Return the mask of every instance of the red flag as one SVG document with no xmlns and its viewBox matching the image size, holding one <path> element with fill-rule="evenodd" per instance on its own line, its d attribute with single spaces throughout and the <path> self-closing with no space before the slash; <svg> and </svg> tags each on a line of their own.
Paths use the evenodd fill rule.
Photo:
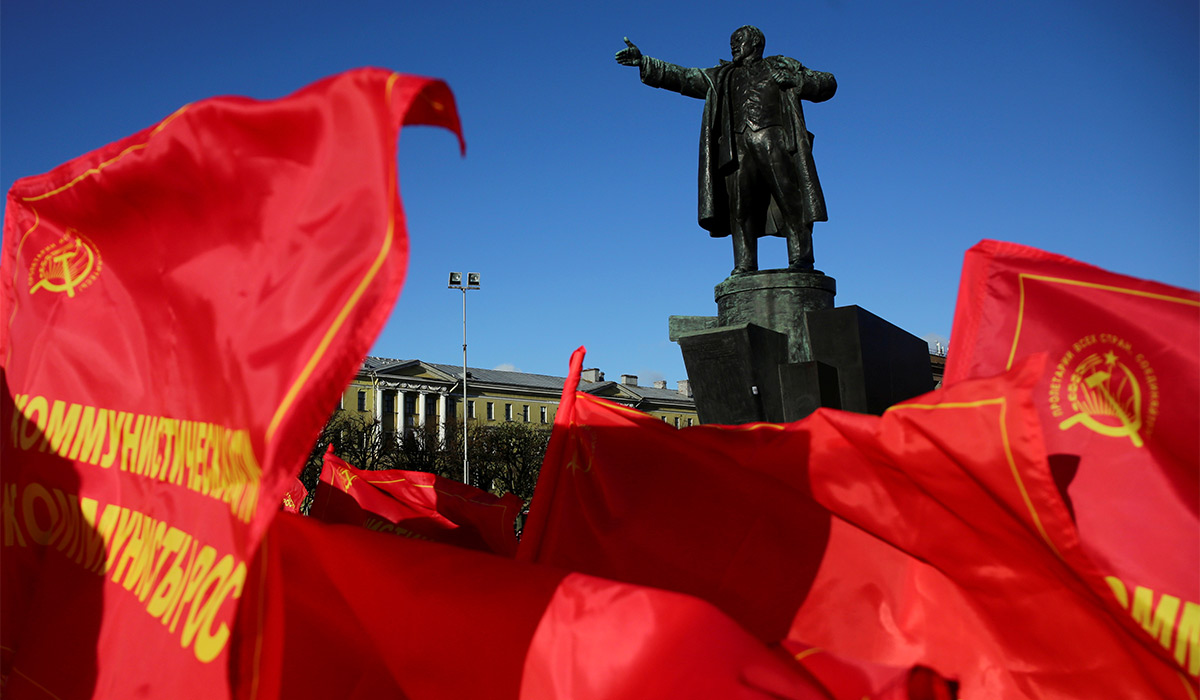
<svg viewBox="0 0 1200 700">
<path fill-rule="evenodd" d="M 988 383 L 968 382 L 922 400 L 954 411 L 920 413 L 907 403 L 882 418 L 824 410 L 799 423 L 661 430 L 657 420 L 577 392 L 563 402 L 519 557 L 633 582 L 661 586 L 704 597 L 766 640 L 780 641 L 797 657 L 815 645 L 855 664 L 903 669 L 922 664 L 963 683 L 963 697 L 1073 697 L 1077 689 L 1120 689 L 1129 697 L 1178 695 L 1187 691 L 1187 680 L 1171 667 L 1170 655 L 1138 638 L 1094 591 L 1100 578 L 1073 540 L 1074 531 L 1049 472 L 1029 394 L 1039 366 Z M 881 696 L 895 678 L 863 671 L 860 685 Z M 571 389 L 582 359 L 576 354 L 567 390 Z M 790 628 L 774 639 L 780 624 Z"/>
<path fill-rule="evenodd" d="M 261 657 L 278 660 L 280 688 L 272 688 L 268 677 L 258 687 L 286 698 L 401 697 L 412 699 L 477 698 L 609 700 L 699 697 L 828 699 L 818 684 L 800 668 L 777 656 L 714 608 L 689 596 L 609 581 L 448 546 L 282 514 L 273 523 L 263 547 L 267 573 L 257 591 L 277 591 L 284 603 L 263 621 L 262 646 L 254 651 Z"/>
<path fill-rule="evenodd" d="M 833 546 L 792 631 L 793 637 L 855 657 L 877 660 L 885 630 L 901 643 L 885 653 L 889 662 L 917 660 L 963 682 L 963 697 L 1188 697 L 1189 682 L 1167 651 L 1134 630 L 1125 616 L 1109 605 L 1103 580 L 1079 544 L 1078 534 L 1058 493 L 1045 456 L 1032 391 L 1043 371 L 1040 356 L 997 378 L 968 381 L 891 408 L 882 418 L 822 410 L 808 421 L 814 434 L 809 464 L 815 498 L 839 517 L 913 558 L 897 568 L 902 575 L 839 563 Z M 890 620 L 874 628 L 835 628 L 819 617 L 840 601 L 848 604 L 886 579 L 892 584 L 884 596 Z"/>
<path fill-rule="evenodd" d="M 970 377 L 995 375 L 1035 352 L 1046 352 L 1050 360 L 1033 393 L 1053 468 L 1068 497 L 1083 548 L 1100 566 L 1114 597 L 1149 632 L 1174 651 L 1193 676 L 1200 667 L 1200 541 L 1200 293 L 1113 273 L 1060 256 L 1010 243 L 983 241 L 966 254 L 945 378 L 947 385 Z M 1190 626 L 1193 652 L 1176 648 L 1168 630 Z"/>
<path fill-rule="evenodd" d="M 554 430 L 517 558 L 543 562 L 595 575 L 687 593 L 709 601 L 765 642 L 786 641 L 795 617 L 838 534 L 840 524 L 810 496 L 805 461 L 811 437 L 806 425 L 699 426 L 678 431 L 647 415 L 576 391 L 583 358 L 583 348 L 575 351 Z M 845 658 L 832 669 L 825 656 L 817 662 L 819 679 L 838 691 L 837 698 L 903 697 L 913 661 L 890 667 Z M 819 617 L 842 630 L 842 619 L 857 621 L 852 607 Z M 802 659 L 810 646 L 788 644 L 787 652 Z M 885 551 L 901 561 L 910 560 L 902 554 Z M 858 607 L 871 607 L 865 598 Z"/>
<path fill-rule="evenodd" d="M 359 525 L 370 529 L 420 539 L 426 539 L 511 557 L 516 551 L 515 521 L 522 505 L 521 500 L 511 492 L 499 497 L 471 486 L 429 473 L 403 470 L 359 470 L 334 455 L 331 445 L 325 456 L 319 484 L 309 515 L 327 522 Z"/>
<path fill-rule="evenodd" d="M 576 391 L 583 354 L 580 348 L 575 354 L 517 557 L 587 573 L 687 593 L 711 602 L 767 643 L 782 639 L 819 565 L 829 527 L 829 514 L 812 500 L 803 474 L 809 436 L 802 425 L 754 424 L 734 427 L 702 426 L 678 430 L 649 415 Z"/>
<path fill-rule="evenodd" d="M 297 477 L 294 484 L 284 493 L 283 498 L 282 509 L 288 512 L 299 514 L 301 504 L 307 496 L 308 492 L 303 483 Z"/>
<path fill-rule="evenodd" d="M 58 697 L 214 697 L 227 693 L 226 662 L 235 608 L 246 586 L 247 564 L 334 401 L 385 321 L 402 281 L 408 251 L 395 178 L 396 138 L 401 124 L 435 124 L 459 131 L 449 88 L 437 81 L 364 68 L 327 79 L 270 103 L 227 96 L 187 105 L 157 125 L 37 176 L 18 181 L 9 192 L 0 265 L 0 312 L 8 325 L 0 340 L 3 375 L 3 598 L 0 643 L 9 692 L 48 692 Z"/>
</svg>

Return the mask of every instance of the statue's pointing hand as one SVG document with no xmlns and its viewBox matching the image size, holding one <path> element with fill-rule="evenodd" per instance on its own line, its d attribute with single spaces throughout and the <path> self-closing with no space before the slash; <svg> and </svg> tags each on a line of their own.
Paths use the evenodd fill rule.
<svg viewBox="0 0 1200 700">
<path fill-rule="evenodd" d="M 639 49 L 625 36 L 624 41 L 627 47 L 615 53 L 615 59 L 619 64 L 629 66 L 640 66 L 642 61 L 642 55 Z"/>
</svg>

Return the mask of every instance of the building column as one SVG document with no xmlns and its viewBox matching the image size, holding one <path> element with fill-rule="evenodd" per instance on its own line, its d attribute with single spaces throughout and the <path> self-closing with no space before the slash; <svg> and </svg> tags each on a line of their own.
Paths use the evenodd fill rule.
<svg viewBox="0 0 1200 700">
<path fill-rule="evenodd" d="M 416 422 L 416 427 L 423 428 L 425 424 L 426 396 L 426 392 L 419 391 L 416 406 L 417 411 Z"/>
<path fill-rule="evenodd" d="M 403 408 L 402 402 L 404 393 L 398 390 L 394 390 L 393 409 L 392 415 L 394 428 L 393 432 L 394 440 L 399 443 L 403 434 L 402 416 Z"/>
<path fill-rule="evenodd" d="M 373 386 L 373 406 L 374 404 L 372 418 L 380 422 L 381 426 L 383 418 L 382 413 L 382 395 L 383 391 L 382 386 L 377 380 Z"/>
<path fill-rule="evenodd" d="M 444 442 L 445 440 L 448 417 L 448 413 L 447 409 L 448 403 L 446 393 L 439 393 L 438 404 L 439 413 L 438 430 L 438 436 L 439 442 Z"/>
</svg>

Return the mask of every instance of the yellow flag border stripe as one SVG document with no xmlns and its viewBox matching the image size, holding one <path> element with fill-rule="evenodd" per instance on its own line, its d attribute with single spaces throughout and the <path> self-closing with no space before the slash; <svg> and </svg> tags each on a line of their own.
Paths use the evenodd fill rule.
<svg viewBox="0 0 1200 700">
<path fill-rule="evenodd" d="M 1193 299 L 1162 294 L 1072 279 L 1027 273 L 1018 273 L 1019 292 L 1017 322 L 1010 352 L 1005 368 L 1010 370 L 1014 362 L 1021 334 L 1024 317 L 1026 292 L 1025 283 L 1026 279 L 1060 284 L 1125 294 L 1161 301 L 1186 305 L 1200 308 L 1200 301 Z"/>
<path fill-rule="evenodd" d="M 642 417 L 654 417 L 646 413 L 618 403 L 608 398 L 595 396 L 578 390 L 576 396 L 598 406 Z M 785 424 L 762 422 L 735 425 L 722 425 L 721 428 L 738 431 L 743 431 L 764 429 L 779 430 L 786 430 Z M 571 427 L 575 427 L 572 422 Z"/>
<path fill-rule="evenodd" d="M 270 443 L 283 418 L 294 402 L 300 390 L 308 380 L 342 326 L 380 270 L 386 260 L 393 242 L 396 220 L 395 203 L 397 198 L 395 164 L 389 168 L 388 183 L 388 222 L 382 245 L 375 259 L 355 290 L 347 300 L 304 367 L 287 392 L 271 420 L 266 431 L 266 441 Z M 400 76 L 393 72 L 386 83 L 385 96 L 386 103 L 390 105 L 393 86 Z"/>
<path fill-rule="evenodd" d="M 437 493 L 444 496 L 456 498 L 467 503 L 473 503 L 480 506 L 487 507 L 497 507 L 507 511 L 507 505 L 499 503 L 484 503 L 452 492 L 437 488 L 437 486 L 432 484 L 425 484 L 413 483 L 412 486 L 425 489 L 433 489 Z M 373 480 L 362 477 L 357 477 L 369 484 L 375 485 L 408 482 L 407 478 L 380 480 Z"/>
<path fill-rule="evenodd" d="M 150 139 L 159 133 L 172 121 L 192 106 L 189 102 L 178 109 L 159 123 L 150 133 L 144 142 L 128 146 L 117 155 L 93 168 L 88 169 L 69 182 L 51 191 L 35 196 L 22 197 L 22 201 L 30 202 L 45 199 L 58 194 L 72 187 L 85 179 L 98 174 L 104 169 L 122 159 L 128 154 L 146 148 Z"/>
<path fill-rule="evenodd" d="M 29 682 L 55 700 L 61 700 L 61 698 L 43 686 L 30 676 L 14 666 L 11 670 L 14 673 L 18 674 L 24 678 Z"/>
</svg>

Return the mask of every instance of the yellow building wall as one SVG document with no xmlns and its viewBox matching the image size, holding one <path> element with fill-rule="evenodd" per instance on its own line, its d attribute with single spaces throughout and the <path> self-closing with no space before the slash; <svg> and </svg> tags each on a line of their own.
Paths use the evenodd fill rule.
<svg viewBox="0 0 1200 700">
<path fill-rule="evenodd" d="M 487 390 L 478 393 L 469 388 L 468 401 L 475 403 L 475 415 L 471 420 L 489 423 L 500 423 L 506 421 L 505 407 L 511 406 L 511 422 L 527 422 L 535 426 L 552 424 L 558 408 L 559 396 L 552 397 L 513 392 Z M 343 393 L 340 408 L 349 411 L 358 411 L 360 391 L 363 398 L 362 414 L 374 419 L 375 401 L 375 387 L 369 378 L 355 378 Z M 658 409 L 647 412 L 652 416 L 673 426 L 682 427 L 699 424 L 698 415 L 693 411 L 681 411 L 677 409 Z M 452 394 L 447 397 L 448 403 L 458 404 L 448 410 L 457 419 L 461 419 L 467 413 L 461 408 L 462 394 Z M 487 405 L 490 401 L 493 407 L 492 419 L 487 418 Z M 435 414 L 440 421 L 440 413 L 436 408 L 436 398 L 433 398 Z M 541 415 L 543 407 L 547 410 L 544 424 Z M 416 379 L 422 375 L 412 375 Z"/>
</svg>

